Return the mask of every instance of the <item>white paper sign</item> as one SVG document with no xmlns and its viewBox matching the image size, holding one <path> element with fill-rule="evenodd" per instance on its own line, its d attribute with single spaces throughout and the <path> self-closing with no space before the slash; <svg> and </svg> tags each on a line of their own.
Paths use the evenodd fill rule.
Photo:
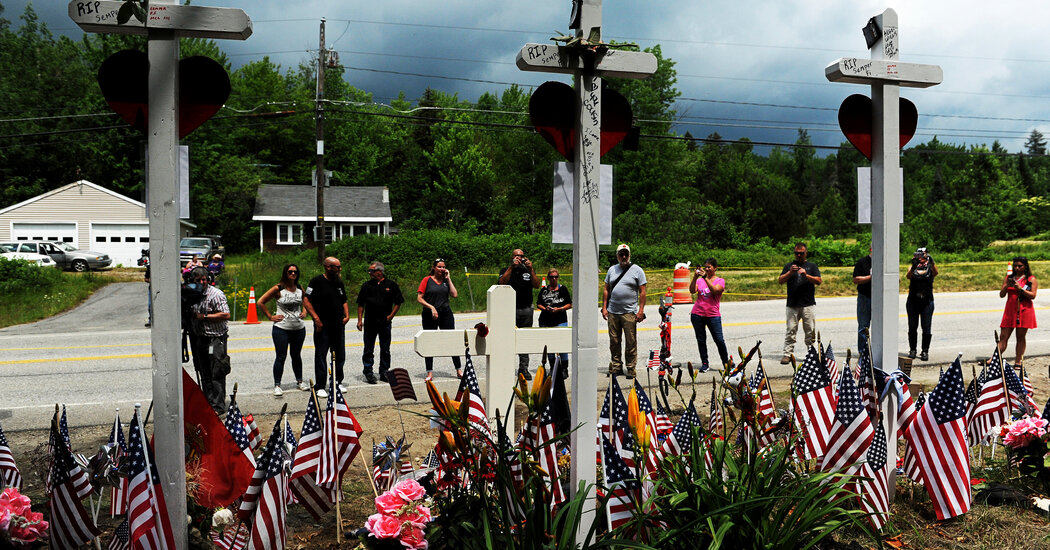
<svg viewBox="0 0 1050 550">
<path fill-rule="evenodd" d="M 573 163 L 565 162 L 557 162 L 555 168 L 553 194 L 552 244 L 573 244 L 573 213 L 574 209 L 573 196 L 574 187 L 573 168 Z M 597 230 L 599 245 L 612 245 L 612 197 L 613 179 L 612 166 L 602 164 L 600 168 L 599 202 Z"/>
<path fill-rule="evenodd" d="M 871 210 L 872 206 L 871 193 L 871 167 L 857 167 L 858 193 L 858 224 L 871 224 Z M 904 221 L 903 206 L 904 199 L 903 186 L 903 168 L 901 168 L 899 179 L 901 183 L 900 189 L 899 206 L 899 218 L 898 223 L 902 225 Z"/>
</svg>

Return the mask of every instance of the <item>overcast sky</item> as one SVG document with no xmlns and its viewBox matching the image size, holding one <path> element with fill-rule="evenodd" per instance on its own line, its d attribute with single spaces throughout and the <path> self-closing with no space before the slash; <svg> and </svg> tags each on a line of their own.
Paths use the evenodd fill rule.
<svg viewBox="0 0 1050 550">
<path fill-rule="evenodd" d="M 827 82 L 823 68 L 841 56 L 869 57 L 861 30 L 869 18 L 892 6 L 900 17 L 900 61 L 941 65 L 944 83 L 926 90 L 903 89 L 901 94 L 916 103 L 920 119 L 914 144 L 938 136 L 942 141 L 989 145 L 997 138 L 1009 151 L 1019 151 L 1033 127 L 1050 136 L 1050 53 L 1046 47 L 1046 27 L 1050 20 L 1050 3 L 923 0 L 892 5 L 864 0 L 783 0 L 774 2 L 644 1 L 607 0 L 603 4 L 603 38 L 661 46 L 665 57 L 675 60 L 681 97 L 676 107 L 681 119 L 676 131 L 702 137 L 717 131 L 722 137 L 793 143 L 799 127 L 807 129 L 815 144 L 835 145 L 844 141 L 835 117 L 840 102 L 851 93 L 870 94 L 870 87 Z M 286 70 L 316 55 L 320 18 L 327 18 L 327 45 L 338 52 L 350 84 L 374 94 L 376 102 L 387 103 L 401 91 L 414 101 L 428 85 L 472 102 L 485 92 L 498 92 L 514 82 L 533 88 L 546 80 L 568 81 L 568 77 L 520 72 L 513 63 L 524 42 L 548 43 L 555 31 L 567 31 L 570 0 L 479 2 L 475 0 L 339 0 L 274 1 L 200 0 L 193 4 L 244 8 L 253 21 L 254 33 L 246 42 L 220 41 L 235 67 L 267 56 Z M 65 1 L 46 1 L 33 6 L 53 32 L 79 37 L 81 33 L 67 17 Z M 4 16 L 16 26 L 26 2 L 3 0 Z"/>
</svg>

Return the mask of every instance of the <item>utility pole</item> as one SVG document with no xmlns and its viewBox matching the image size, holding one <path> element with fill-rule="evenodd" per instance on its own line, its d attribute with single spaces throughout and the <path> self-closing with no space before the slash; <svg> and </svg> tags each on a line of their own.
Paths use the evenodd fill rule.
<svg viewBox="0 0 1050 550">
<path fill-rule="evenodd" d="M 325 177 L 324 150 L 324 77 L 326 61 L 325 36 L 325 19 L 322 18 L 320 23 L 318 64 L 317 69 L 317 91 L 315 104 L 316 116 L 316 213 L 317 218 L 315 232 L 319 239 L 318 252 L 318 262 L 323 263 L 325 257 L 326 241 L 326 236 L 324 214 L 324 189 L 326 184 Z"/>
</svg>

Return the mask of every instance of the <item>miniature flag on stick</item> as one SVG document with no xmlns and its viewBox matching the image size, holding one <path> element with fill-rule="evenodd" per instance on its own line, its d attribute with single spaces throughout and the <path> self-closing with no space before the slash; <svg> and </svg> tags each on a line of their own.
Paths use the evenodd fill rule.
<svg viewBox="0 0 1050 550">
<path fill-rule="evenodd" d="M 14 457 L 1 426 L 0 428 L 0 489 L 10 487 L 21 490 L 22 484 L 22 480 L 20 472 L 15 462 Z"/>
<path fill-rule="evenodd" d="M 125 514 L 127 510 L 126 505 L 126 497 L 128 486 L 128 477 L 120 477 L 111 489 L 110 494 L 110 511 L 111 517 L 119 515 Z M 113 459 L 119 463 L 119 459 L 127 454 L 127 447 L 119 416 L 119 408 L 116 413 L 114 422 L 109 439 L 109 444 L 113 450 Z"/>
<path fill-rule="evenodd" d="M 396 402 L 406 399 L 417 400 L 413 385 L 408 371 L 404 368 L 393 368 L 388 370 L 387 375 L 393 396 Z"/>
</svg>

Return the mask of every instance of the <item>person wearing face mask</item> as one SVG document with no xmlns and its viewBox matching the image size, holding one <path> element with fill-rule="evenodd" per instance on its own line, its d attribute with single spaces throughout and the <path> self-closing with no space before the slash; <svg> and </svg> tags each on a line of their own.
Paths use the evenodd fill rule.
<svg viewBox="0 0 1050 550">
<path fill-rule="evenodd" d="M 452 282 L 444 259 L 438 258 L 432 264 L 432 268 L 429 275 L 422 280 L 417 290 L 417 302 L 424 306 L 421 315 L 422 329 L 427 330 L 451 330 L 455 328 L 455 320 L 450 304 L 450 298 L 456 298 L 459 294 Z M 433 357 L 425 357 L 426 375 L 426 380 L 433 380 Z M 459 356 L 453 356 L 452 360 L 455 368 L 457 377 L 462 377 L 462 368 Z"/>
<path fill-rule="evenodd" d="M 922 333 L 922 345 L 919 359 L 926 362 L 929 357 L 928 352 L 932 338 L 931 329 L 934 308 L 933 285 L 934 279 L 938 274 L 938 269 L 924 246 L 916 250 L 906 276 L 909 281 L 909 291 L 906 302 L 908 321 L 909 358 L 916 358 L 917 330 L 921 323 Z"/>
</svg>

